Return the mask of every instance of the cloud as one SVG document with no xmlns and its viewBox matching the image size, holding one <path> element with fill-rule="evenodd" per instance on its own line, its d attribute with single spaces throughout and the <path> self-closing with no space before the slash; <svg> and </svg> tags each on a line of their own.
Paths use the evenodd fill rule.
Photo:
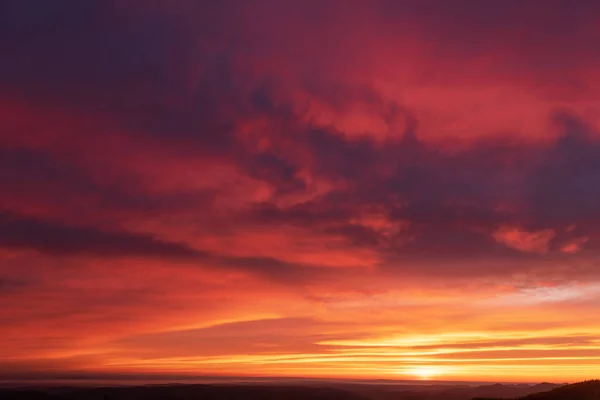
<svg viewBox="0 0 600 400">
<path fill-rule="evenodd" d="M 131 349 L 135 352 L 140 352 L 148 357 L 159 357 L 168 354 L 181 357 L 212 356 L 235 353 L 242 354 L 250 352 L 255 353 L 273 354 L 275 352 L 287 352 L 292 353 L 317 351 L 319 346 L 314 343 L 333 336 L 317 333 L 319 328 L 335 326 L 335 325 L 309 319 L 295 318 L 273 318 L 220 324 L 206 328 L 156 333 L 126 338 L 113 345 L 121 346 Z M 298 329 L 302 329 L 309 336 L 298 337 Z"/>
<path fill-rule="evenodd" d="M 184 59 L 188 36 L 173 23 L 169 23 L 168 18 L 148 12 L 146 18 L 126 21 L 119 18 L 119 14 L 126 11 L 126 6 L 120 8 L 117 2 L 110 1 L 106 2 L 93 0 L 84 4 L 76 1 L 62 0 L 51 5 L 41 5 L 33 0 L 3 2 L 3 16 L 0 45 L 10 60 L 0 68 L 1 83 L 4 89 L 38 96 L 53 97 L 60 96 L 72 102 L 80 101 L 86 103 L 93 101 L 96 106 L 117 102 L 121 106 L 134 105 L 135 100 L 142 101 L 142 95 L 151 95 L 154 101 L 159 93 L 165 94 L 171 85 L 177 87 L 177 75 L 168 73 L 168 69 Z M 118 87 L 125 96 L 119 99 L 112 96 L 110 91 Z"/>
<path fill-rule="evenodd" d="M 585 219 L 594 225 L 598 217 L 594 209 L 594 204 L 600 197 L 600 192 L 596 183 L 600 177 L 600 162 L 597 157 L 600 152 L 600 143 L 598 139 L 598 133 L 587 123 L 578 116 L 566 111 L 560 111 L 554 114 L 553 119 L 561 134 L 552 145 L 540 154 L 542 160 L 535 173 L 530 176 L 531 197 L 530 204 L 532 217 L 543 223 L 566 226 L 573 223 L 581 223 Z"/>
<path fill-rule="evenodd" d="M 494 239 L 501 243 L 519 250 L 529 252 L 534 252 L 543 254 L 547 252 L 549 248 L 550 242 L 556 234 L 551 230 L 546 230 L 534 232 L 528 232 L 520 231 L 519 229 L 510 227 L 502 227 L 493 234 Z"/>
<path fill-rule="evenodd" d="M 163 241 L 149 235 L 126 232 L 103 231 L 95 228 L 69 226 L 54 222 L 35 219 L 4 212 L 0 214 L 0 245 L 6 248 L 15 249 L 31 249 L 52 255 L 82 255 L 108 257 L 144 256 L 149 257 L 183 258 L 198 257 L 201 253 L 182 244 Z"/>
<path fill-rule="evenodd" d="M 595 218 L 593 184 L 583 184 L 583 180 L 592 179 L 600 170 L 595 161 L 599 153 L 596 133 L 577 116 L 562 111 L 552 115 L 561 129 L 557 138 L 547 142 L 530 143 L 520 140 L 494 138 L 468 143 L 462 148 L 455 149 L 433 142 L 421 141 L 412 128 L 399 137 L 378 145 L 375 138 L 345 139 L 338 130 L 299 123 L 298 144 L 316 157 L 305 165 L 311 175 L 339 183 L 327 193 L 291 207 L 282 207 L 266 203 L 251 209 L 251 220 L 256 223 L 291 224 L 346 237 L 350 243 L 403 254 L 418 253 L 425 258 L 450 257 L 469 258 L 473 253 L 485 257 L 520 257 L 508 248 L 544 255 L 562 242 L 575 240 L 574 235 L 590 234 L 588 229 L 595 230 L 587 220 Z M 388 228 L 380 231 L 362 223 L 363 215 L 379 214 Z M 566 232 L 566 226 L 578 225 L 578 232 Z M 494 241 L 506 245 L 503 249 Z M 395 240 L 390 240 L 390 235 L 396 235 Z M 581 186 L 574 187 L 579 179 Z"/>
<path fill-rule="evenodd" d="M 575 254 L 582 250 L 585 244 L 589 241 L 589 237 L 581 237 L 572 240 L 562 245 L 561 250 L 565 253 Z"/>
<path fill-rule="evenodd" d="M 427 0 L 349 2 L 343 7 L 333 2 L 232 1 L 59 1 L 9 0 L 0 4 L 0 176 L 0 285 L 2 308 L 15 355 L 38 354 L 34 339 L 48 333 L 45 348 L 57 346 L 77 354 L 100 348 L 101 363 L 120 358 L 102 346 L 128 336 L 179 352 L 181 338 L 208 351 L 218 341 L 224 356 L 236 335 L 254 331 L 246 343 L 262 335 L 279 342 L 277 350 L 324 351 L 314 344 L 324 331 L 355 339 L 370 330 L 436 330 L 442 325 L 496 331 L 501 323 L 537 332 L 547 324 L 574 325 L 573 309 L 547 310 L 532 301 L 525 315 L 508 302 L 478 307 L 478 297 L 528 287 L 596 280 L 600 230 L 600 138 L 597 100 L 598 56 L 598 2 L 551 0 L 542 8 L 525 1 L 486 2 Z M 239 319 L 262 321 L 187 332 L 186 327 Z M 316 324 L 317 317 L 352 324 L 349 333 L 335 324 Z M 140 339 L 141 333 L 176 329 L 180 333 Z M 523 339 L 517 345 L 552 344 L 554 339 Z M 57 318 L 63 323 L 53 328 L 46 322 Z M 303 336 L 295 343 L 289 332 Z M 529 326 L 530 313 L 538 318 Z"/>
<path fill-rule="evenodd" d="M 15 279 L 8 277 L 0 276 L 0 293 L 7 293 L 25 288 L 29 283 L 28 281 L 19 279 Z"/>
</svg>

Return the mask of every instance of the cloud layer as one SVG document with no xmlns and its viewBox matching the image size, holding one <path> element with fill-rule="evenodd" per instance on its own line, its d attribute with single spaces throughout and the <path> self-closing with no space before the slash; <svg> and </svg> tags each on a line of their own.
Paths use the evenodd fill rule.
<svg viewBox="0 0 600 400">
<path fill-rule="evenodd" d="M 0 3 L 0 207 L 0 320 L 7 321 L 0 336 L 10 350 L 0 358 L 10 371 L 160 372 L 407 377 L 413 365 L 436 365 L 447 377 L 525 379 L 516 365 L 528 365 L 532 379 L 593 377 L 600 330 L 588 317 L 596 313 L 600 238 L 600 131 L 598 27 L 600 8 L 595 2 L 551 0 L 543 8 L 531 1 L 350 1 L 345 5 L 312 1 L 143 1 L 7 1 Z"/>
</svg>

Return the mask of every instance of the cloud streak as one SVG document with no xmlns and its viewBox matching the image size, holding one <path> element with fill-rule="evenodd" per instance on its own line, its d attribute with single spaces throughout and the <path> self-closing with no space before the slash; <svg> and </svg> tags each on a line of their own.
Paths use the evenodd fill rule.
<svg viewBox="0 0 600 400">
<path fill-rule="evenodd" d="M 87 227 L 73 227 L 47 221 L 38 220 L 6 213 L 1 213 L 0 218 L 0 246 L 11 249 L 32 249 L 50 255 L 79 255 L 116 257 L 139 256 L 175 258 L 185 258 L 198 256 L 200 253 L 182 244 L 163 241 L 148 235 L 125 232 L 109 232 Z"/>
</svg>

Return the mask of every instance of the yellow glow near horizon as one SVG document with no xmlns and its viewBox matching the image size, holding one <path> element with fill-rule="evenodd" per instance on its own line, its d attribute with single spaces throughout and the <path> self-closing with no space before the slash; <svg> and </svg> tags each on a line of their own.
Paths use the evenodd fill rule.
<svg viewBox="0 0 600 400">
<path fill-rule="evenodd" d="M 419 367 L 410 368 L 405 371 L 409 374 L 417 377 L 423 380 L 428 380 L 438 376 L 444 373 L 444 369 L 439 367 L 433 366 L 417 366 Z"/>
</svg>

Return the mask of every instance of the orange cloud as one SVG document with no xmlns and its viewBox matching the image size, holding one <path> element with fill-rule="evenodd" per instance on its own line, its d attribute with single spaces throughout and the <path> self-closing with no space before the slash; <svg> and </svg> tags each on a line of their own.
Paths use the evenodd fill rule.
<svg viewBox="0 0 600 400">
<path fill-rule="evenodd" d="M 493 237 L 498 242 L 521 251 L 539 253 L 546 253 L 549 249 L 550 241 L 554 238 L 555 234 L 553 230 L 546 230 L 531 232 L 529 232 L 510 227 L 502 227 L 493 233 Z"/>
<path fill-rule="evenodd" d="M 586 243 L 589 241 L 589 237 L 581 237 L 572 240 L 562 245 L 561 249 L 564 253 L 575 254 L 581 251 Z"/>
</svg>

